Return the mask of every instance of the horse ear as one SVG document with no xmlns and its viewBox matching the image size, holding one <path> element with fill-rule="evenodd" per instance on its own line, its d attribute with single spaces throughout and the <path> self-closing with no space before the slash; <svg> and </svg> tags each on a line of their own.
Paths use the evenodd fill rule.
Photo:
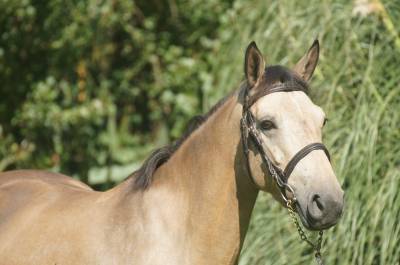
<svg viewBox="0 0 400 265">
<path fill-rule="evenodd" d="M 319 41 L 315 40 L 312 45 L 308 51 L 299 61 L 296 65 L 293 70 L 301 77 L 306 81 L 310 81 L 309 80 L 312 76 L 318 62 L 319 56 Z"/>
<path fill-rule="evenodd" d="M 253 40 L 248 46 L 246 50 L 245 59 L 245 64 L 244 69 L 246 77 L 248 84 L 252 87 L 260 80 L 264 72 L 265 68 L 265 62 L 261 53 L 257 47 L 256 43 Z"/>
</svg>

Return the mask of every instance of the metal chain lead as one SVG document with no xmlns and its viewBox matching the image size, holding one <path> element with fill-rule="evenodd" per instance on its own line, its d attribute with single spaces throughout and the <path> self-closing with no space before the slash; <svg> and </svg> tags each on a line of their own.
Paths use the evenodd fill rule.
<svg viewBox="0 0 400 265">
<path fill-rule="evenodd" d="M 287 199 L 287 207 L 289 214 L 291 217 L 297 229 L 299 235 L 301 239 L 311 246 L 313 248 L 316 261 L 318 265 L 324 265 L 324 263 L 322 259 L 321 250 L 323 238 L 323 232 L 321 229 L 319 232 L 318 238 L 316 244 L 310 241 L 301 227 L 296 216 L 295 211 L 293 207 L 293 201 L 289 199 L 288 201 Z"/>
</svg>

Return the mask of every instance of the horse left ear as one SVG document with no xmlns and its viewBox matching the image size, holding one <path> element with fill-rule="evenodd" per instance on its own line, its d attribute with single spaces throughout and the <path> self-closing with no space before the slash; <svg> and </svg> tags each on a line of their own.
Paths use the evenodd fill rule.
<svg viewBox="0 0 400 265">
<path fill-rule="evenodd" d="M 265 70 L 265 62 L 261 53 L 257 47 L 256 43 L 253 40 L 248 46 L 246 50 L 244 70 L 248 84 L 252 87 L 261 79 L 263 74 Z"/>
<path fill-rule="evenodd" d="M 301 77 L 306 81 L 309 81 L 312 76 L 318 62 L 319 56 L 319 41 L 315 40 L 312 45 L 308 51 L 299 61 L 296 65 L 293 70 Z"/>
</svg>

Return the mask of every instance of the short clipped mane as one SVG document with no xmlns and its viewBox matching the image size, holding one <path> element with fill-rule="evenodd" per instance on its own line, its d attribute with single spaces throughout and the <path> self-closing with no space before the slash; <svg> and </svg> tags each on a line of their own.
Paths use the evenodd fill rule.
<svg viewBox="0 0 400 265">
<path fill-rule="evenodd" d="M 150 186 L 152 182 L 154 173 L 156 169 L 169 160 L 169 159 L 182 144 L 184 142 L 185 142 L 194 131 L 207 121 L 209 117 L 217 111 L 233 94 L 232 93 L 222 99 L 209 110 L 206 114 L 194 116 L 189 122 L 186 130 L 181 137 L 174 142 L 169 145 L 159 148 L 152 152 L 139 169 L 132 173 L 129 177 L 135 177 L 134 188 L 139 190 L 143 190 Z"/>
<path fill-rule="evenodd" d="M 187 129 L 181 137 L 171 144 L 155 150 L 151 154 L 137 171 L 133 172 L 129 177 L 134 177 L 134 189 L 143 190 L 150 186 L 153 180 L 154 172 L 163 164 L 169 160 L 169 159 L 174 153 L 189 137 L 198 128 L 207 121 L 209 117 L 213 114 L 233 95 L 235 91 L 233 92 L 221 100 L 211 108 L 209 112 L 203 115 L 199 115 L 192 118 Z M 263 87 L 267 90 L 271 88 L 271 86 L 278 82 L 284 84 L 294 83 L 300 87 L 306 92 L 308 88 L 307 83 L 292 71 L 282 66 L 277 65 L 266 67 L 264 75 L 265 75 Z M 246 81 L 240 88 L 241 91 L 248 86 Z"/>
</svg>

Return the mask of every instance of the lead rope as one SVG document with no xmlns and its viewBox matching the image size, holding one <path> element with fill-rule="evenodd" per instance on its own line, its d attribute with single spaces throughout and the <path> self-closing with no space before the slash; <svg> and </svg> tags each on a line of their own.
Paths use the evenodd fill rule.
<svg viewBox="0 0 400 265">
<path fill-rule="evenodd" d="M 322 260 L 321 250 L 323 238 L 323 232 L 321 229 L 319 232 L 318 238 L 316 244 L 310 241 L 301 227 L 296 217 L 294 208 L 293 207 L 293 201 L 289 199 L 288 201 L 287 199 L 287 207 L 289 214 L 291 217 L 296 227 L 301 240 L 305 241 L 307 244 L 311 246 L 314 251 L 314 256 L 317 264 L 320 265 L 324 265 L 323 258 Z"/>
</svg>

